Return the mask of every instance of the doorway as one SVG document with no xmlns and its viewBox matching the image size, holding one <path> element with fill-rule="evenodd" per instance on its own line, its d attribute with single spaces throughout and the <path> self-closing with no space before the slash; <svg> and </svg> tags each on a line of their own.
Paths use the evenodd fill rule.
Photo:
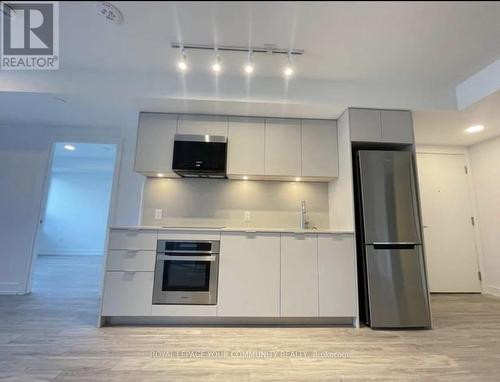
<svg viewBox="0 0 500 382">
<path fill-rule="evenodd" d="M 96 293 L 100 280 L 100 270 L 104 252 L 117 156 L 117 144 L 101 143 L 88 143 L 58 142 L 53 145 L 51 162 L 40 222 L 36 241 L 33 265 L 32 289 L 34 293 L 45 293 L 70 292 L 76 288 L 80 290 L 85 289 L 91 293 Z"/>
<path fill-rule="evenodd" d="M 419 177 L 424 233 L 424 240 L 428 270 L 430 292 L 473 293 L 481 292 L 478 261 L 475 243 L 472 206 L 470 193 L 466 158 L 464 154 L 426 153 L 417 153 L 417 162 Z"/>
</svg>

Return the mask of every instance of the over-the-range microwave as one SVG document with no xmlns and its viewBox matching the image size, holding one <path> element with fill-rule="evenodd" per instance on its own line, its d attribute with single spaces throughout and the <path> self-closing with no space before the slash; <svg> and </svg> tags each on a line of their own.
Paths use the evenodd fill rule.
<svg viewBox="0 0 500 382">
<path fill-rule="evenodd" d="M 227 142 L 227 138 L 223 136 L 203 135 L 195 135 L 175 134 L 172 168 L 173 171 L 182 177 L 203 178 L 226 178 Z"/>
</svg>

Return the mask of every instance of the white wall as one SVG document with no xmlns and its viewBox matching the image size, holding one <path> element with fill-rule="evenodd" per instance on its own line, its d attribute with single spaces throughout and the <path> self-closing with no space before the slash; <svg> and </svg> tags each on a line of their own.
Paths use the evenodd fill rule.
<svg viewBox="0 0 500 382">
<path fill-rule="evenodd" d="M 473 180 L 475 192 L 479 227 L 484 266 L 483 288 L 486 292 L 498 295 L 500 296 L 500 137 L 471 146 L 470 150 Z"/>
<path fill-rule="evenodd" d="M 78 168 L 58 172 L 52 171 L 46 209 L 38 243 L 38 255 L 102 255 L 104 250 L 110 198 L 113 179 L 113 167 L 108 171 L 83 171 Z"/>
<path fill-rule="evenodd" d="M 0 280 L 0 293 L 26 293 L 32 252 L 40 209 L 51 145 L 52 141 L 69 141 L 88 140 L 98 142 L 123 140 L 123 147 L 116 198 L 116 206 L 111 220 L 113 224 L 128 225 L 136 225 L 139 221 L 143 177 L 133 172 L 133 165 L 137 125 L 136 121 L 127 126 L 111 128 L 74 127 L 70 128 L 49 126 L 14 126 L 0 125 Z"/>
</svg>

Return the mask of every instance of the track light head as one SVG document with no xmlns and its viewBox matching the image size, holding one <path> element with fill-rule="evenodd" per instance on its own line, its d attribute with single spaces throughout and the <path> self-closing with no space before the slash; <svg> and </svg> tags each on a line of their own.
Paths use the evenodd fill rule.
<svg viewBox="0 0 500 382">
<path fill-rule="evenodd" d="M 252 50 L 249 50 L 248 56 L 248 60 L 244 68 L 244 69 L 247 74 L 249 74 L 253 73 L 254 69 L 253 59 L 253 55 Z"/>
<path fill-rule="evenodd" d="M 178 63 L 178 67 L 181 71 L 185 72 L 188 68 L 187 61 L 187 56 L 185 51 L 183 47 L 181 50 L 181 55 L 180 59 Z"/>
<path fill-rule="evenodd" d="M 285 77 L 290 77 L 293 73 L 294 72 L 292 64 L 292 57 L 291 51 L 289 51 L 288 56 L 287 64 L 284 69 L 283 74 L 284 72 Z"/>
<path fill-rule="evenodd" d="M 215 51 L 215 56 L 214 61 L 211 68 L 215 73 L 219 73 L 220 72 L 222 68 L 221 63 L 221 58 L 216 48 Z"/>
</svg>

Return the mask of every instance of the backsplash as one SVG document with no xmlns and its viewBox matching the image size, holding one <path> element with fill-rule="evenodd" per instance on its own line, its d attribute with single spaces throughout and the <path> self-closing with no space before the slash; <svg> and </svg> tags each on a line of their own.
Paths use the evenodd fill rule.
<svg viewBox="0 0 500 382">
<path fill-rule="evenodd" d="M 142 225 L 191 226 L 261 227 L 284 228 L 298 228 L 300 224 L 300 201 L 305 199 L 311 227 L 325 229 L 329 227 L 328 183 L 284 182 L 227 180 L 193 179 L 172 179 L 148 178 L 144 184 L 142 221 Z M 161 220 L 154 219 L 156 209 L 163 209 L 163 216 Z M 244 222 L 245 211 L 250 211 L 250 221 Z"/>
</svg>

